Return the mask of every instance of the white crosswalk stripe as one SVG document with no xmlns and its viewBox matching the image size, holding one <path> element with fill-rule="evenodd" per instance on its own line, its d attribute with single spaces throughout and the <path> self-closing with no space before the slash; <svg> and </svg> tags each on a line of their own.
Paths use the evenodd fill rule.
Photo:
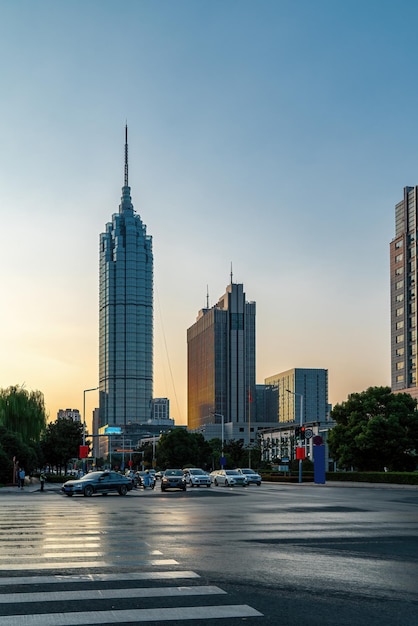
<svg viewBox="0 0 418 626">
<path fill-rule="evenodd" d="M 115 536 L 115 524 L 113 520 L 99 520 L 95 510 L 84 510 L 76 525 L 68 525 L 69 515 L 74 515 L 74 507 L 58 500 L 28 506 L 28 502 L 21 501 L 12 507 L 0 507 L 0 626 L 80 626 L 98 624 L 133 624 L 159 622 L 183 622 L 196 620 L 241 619 L 259 618 L 263 615 L 247 604 L 235 604 L 228 602 L 228 593 L 221 588 L 210 584 L 201 585 L 199 573 L 181 569 L 179 563 L 146 544 L 141 538 L 142 534 L 126 527 Z"/>
</svg>

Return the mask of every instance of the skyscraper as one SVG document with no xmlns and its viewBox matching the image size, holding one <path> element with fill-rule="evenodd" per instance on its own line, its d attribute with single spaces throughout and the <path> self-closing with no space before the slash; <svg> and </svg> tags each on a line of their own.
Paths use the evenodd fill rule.
<svg viewBox="0 0 418 626">
<path fill-rule="evenodd" d="M 152 237 L 147 235 L 146 228 L 139 215 L 135 213 L 131 198 L 131 190 L 128 184 L 128 152 L 127 127 L 125 127 L 125 149 L 124 184 L 118 213 L 113 214 L 111 222 L 106 224 L 105 232 L 100 235 L 99 333 L 99 382 L 100 426 L 125 426 L 129 423 L 144 422 L 151 418 L 153 387 L 153 266 Z"/>
<path fill-rule="evenodd" d="M 405 187 L 403 199 L 395 206 L 395 236 L 390 245 L 390 277 L 391 299 L 391 383 L 392 391 L 402 391 L 410 393 L 414 397 L 418 397 L 417 378 L 417 321 L 416 290 L 417 268 L 416 262 L 418 219 L 418 187 Z"/>
<path fill-rule="evenodd" d="M 212 308 L 206 308 L 199 311 L 197 321 L 187 330 L 188 354 L 188 427 L 193 430 L 208 428 L 212 424 L 219 424 L 223 418 L 226 438 L 242 439 L 247 442 L 250 437 L 249 429 L 251 421 L 251 400 L 255 393 L 255 322 L 256 306 L 254 302 L 247 302 L 242 284 L 233 283 L 231 274 L 231 282 L 226 289 L 226 292 Z"/>
</svg>

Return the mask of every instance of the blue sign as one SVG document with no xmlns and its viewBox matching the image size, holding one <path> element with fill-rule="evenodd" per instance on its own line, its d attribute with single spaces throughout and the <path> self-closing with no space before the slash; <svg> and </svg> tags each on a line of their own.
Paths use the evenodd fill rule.
<svg viewBox="0 0 418 626">
<path fill-rule="evenodd" d="M 221 456 L 220 458 L 220 462 L 221 468 L 225 467 L 226 465 L 226 458 L 225 456 Z"/>
<path fill-rule="evenodd" d="M 104 431 L 104 433 L 108 435 L 115 434 L 122 434 L 122 430 L 121 427 L 106 427 Z"/>
</svg>

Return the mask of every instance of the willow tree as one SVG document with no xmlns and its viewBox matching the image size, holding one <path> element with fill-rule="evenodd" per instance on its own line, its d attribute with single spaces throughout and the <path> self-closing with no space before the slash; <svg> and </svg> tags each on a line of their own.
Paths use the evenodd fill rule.
<svg viewBox="0 0 418 626">
<path fill-rule="evenodd" d="M 47 419 L 43 393 L 39 391 L 29 391 L 20 386 L 12 386 L 6 389 L 0 389 L 0 424 L 4 426 L 7 430 L 18 435 L 24 442 L 34 444 L 39 442 L 46 427 Z"/>
</svg>

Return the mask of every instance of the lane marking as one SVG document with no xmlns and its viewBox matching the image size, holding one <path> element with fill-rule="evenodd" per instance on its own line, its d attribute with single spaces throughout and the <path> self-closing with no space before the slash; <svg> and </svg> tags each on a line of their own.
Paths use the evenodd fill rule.
<svg viewBox="0 0 418 626">
<path fill-rule="evenodd" d="M 223 605 L 219 606 L 181 607 L 174 608 L 120 610 L 70 613 L 64 613 L 8 616 L 0 617 L 0 626 L 76 626 L 106 624 L 164 621 L 231 618 L 260 617 L 264 615 L 248 605 Z"/>
<path fill-rule="evenodd" d="M 226 594 L 226 592 L 215 586 L 201 586 L 161 587 L 139 588 L 105 589 L 50 592 L 46 594 L 44 592 L 22 593 L 0 594 L 0 604 L 65 601 L 121 599 L 122 598 L 153 598 L 162 596 L 167 597 L 214 595 Z"/>
<path fill-rule="evenodd" d="M 128 581 L 137 580 L 156 580 L 200 578 L 200 575 L 192 571 L 186 570 L 179 570 L 175 571 L 133 572 L 112 574 L 98 573 L 46 576 L 32 576 L 0 578 L 0 587 L 16 585 L 19 586 L 28 584 L 54 584 L 88 582 Z"/>
<path fill-rule="evenodd" d="M 126 562 L 117 562 L 119 563 L 104 561 L 87 561 L 73 562 L 59 561 L 61 562 L 47 563 L 42 563 L 36 562 L 35 568 L 40 570 L 51 569 L 65 569 L 99 568 L 114 567 L 116 563 L 120 567 L 126 567 Z M 177 561 L 173 559 L 163 559 L 157 560 L 139 561 L 135 559 L 135 564 L 137 567 L 140 563 L 145 566 L 153 565 L 157 566 L 178 565 Z M 30 569 L 30 564 L 27 559 L 24 563 L 19 564 L 15 563 L 0 563 L 0 571 L 19 571 L 23 569 Z"/>
</svg>

